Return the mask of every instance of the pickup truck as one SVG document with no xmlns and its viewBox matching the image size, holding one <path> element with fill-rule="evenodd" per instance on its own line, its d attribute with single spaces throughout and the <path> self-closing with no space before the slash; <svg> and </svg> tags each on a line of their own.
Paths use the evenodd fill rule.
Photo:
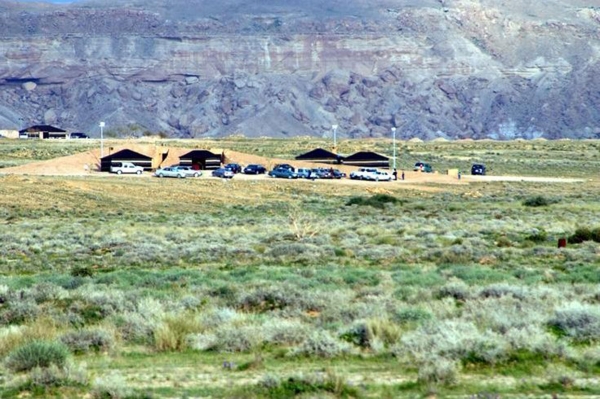
<svg viewBox="0 0 600 399">
<path fill-rule="evenodd" d="M 111 173 L 122 174 L 142 174 L 143 170 L 143 167 L 134 165 L 133 163 L 127 162 L 116 162 L 111 164 L 110 171 Z"/>
</svg>

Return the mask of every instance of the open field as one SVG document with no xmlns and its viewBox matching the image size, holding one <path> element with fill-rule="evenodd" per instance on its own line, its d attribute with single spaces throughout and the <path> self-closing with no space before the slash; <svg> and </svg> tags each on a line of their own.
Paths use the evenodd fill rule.
<svg viewBox="0 0 600 399">
<path fill-rule="evenodd" d="M 485 162 L 491 172 L 484 181 L 466 175 L 461 181 L 439 174 L 430 178 L 411 172 L 404 183 L 321 182 L 242 178 L 225 181 L 209 178 L 182 180 L 86 173 L 77 165 L 75 175 L 26 173 L 38 169 L 29 163 L 97 151 L 98 141 L 29 142 L 0 140 L 0 321 L 0 397 L 91 397 L 95 398 L 188 397 L 284 398 L 293 397 L 413 398 L 418 397 L 600 397 L 600 202 L 600 165 L 597 141 L 400 143 L 400 170 L 423 158 L 440 171 L 452 168 L 468 170 L 471 162 Z M 326 142 L 239 139 L 212 142 L 170 141 L 164 145 L 224 149 L 233 156 L 293 159 L 294 155 Z M 346 154 L 361 149 L 388 153 L 389 143 L 343 141 L 339 149 Z M 569 241 L 565 248 L 556 248 L 559 237 Z"/>
</svg>

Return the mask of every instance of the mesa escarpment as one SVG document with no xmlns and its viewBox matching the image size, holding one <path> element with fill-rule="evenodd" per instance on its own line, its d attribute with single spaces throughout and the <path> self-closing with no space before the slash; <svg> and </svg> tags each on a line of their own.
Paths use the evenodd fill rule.
<svg viewBox="0 0 600 399">
<path fill-rule="evenodd" d="M 0 121 L 4 127 L 17 127 L 42 122 L 95 133 L 97 122 L 103 119 L 116 135 L 160 132 L 181 138 L 241 134 L 248 136 L 328 135 L 334 122 L 341 137 L 386 137 L 394 125 L 402 137 L 436 138 L 596 137 L 600 136 L 600 36 L 600 10 L 571 0 L 538 5 L 507 1 L 499 5 L 488 1 L 379 1 L 329 5 L 310 0 L 300 6 L 282 1 L 268 1 L 257 4 L 233 0 L 212 4 L 199 0 L 167 2 L 84 2 L 66 6 L 35 5 L 26 7 L 0 0 L 2 31 L 0 39 L 0 85 Z"/>
</svg>

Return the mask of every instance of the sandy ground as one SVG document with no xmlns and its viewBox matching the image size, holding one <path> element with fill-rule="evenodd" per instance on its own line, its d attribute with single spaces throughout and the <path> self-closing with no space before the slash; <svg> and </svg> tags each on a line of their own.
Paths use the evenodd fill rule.
<svg viewBox="0 0 600 399">
<path fill-rule="evenodd" d="M 93 150 L 69 156 L 17 166 L 0 170 L 0 175 L 32 175 L 79 176 L 92 175 L 97 176 L 115 177 L 117 176 L 99 171 L 100 150 Z M 572 183 L 583 182 L 583 179 L 576 179 L 541 177 L 509 176 L 478 176 L 464 175 L 460 180 L 455 177 L 438 173 L 424 173 L 409 171 L 405 171 L 405 181 L 398 180 L 391 183 L 400 186 L 406 186 L 421 185 L 429 183 L 448 184 L 467 184 L 471 182 L 494 181 L 517 181 L 563 183 Z M 268 169 L 279 163 L 291 163 L 297 167 L 322 167 L 327 165 L 307 162 L 293 161 L 286 159 L 268 158 L 255 155 L 225 150 L 226 161 L 246 165 L 255 163 L 264 165 Z M 130 144 L 113 148 L 113 153 L 126 148 L 152 157 L 159 151 L 168 151 L 168 155 L 162 165 L 165 166 L 177 164 L 180 156 L 194 149 L 192 148 L 162 147 L 149 144 Z M 376 183 L 346 179 L 340 180 L 328 180 L 329 183 L 358 185 L 389 184 L 384 182 Z M 270 179 L 265 175 L 248 175 L 238 174 L 235 178 L 241 180 Z M 334 166 L 347 174 L 358 168 L 355 166 L 338 165 Z M 205 172 L 201 178 L 212 178 L 210 172 Z M 215 153 L 221 153 L 223 149 L 209 149 Z M 152 173 L 144 173 L 141 177 L 151 177 Z M 141 176 L 128 176 L 138 178 Z"/>
<path fill-rule="evenodd" d="M 475 181 L 479 182 L 490 181 L 496 181 L 519 182 L 536 182 L 559 183 L 575 183 L 584 182 L 586 179 L 570 178 L 564 178 L 542 177 L 520 176 L 493 176 L 489 175 L 483 176 L 477 176 L 467 175 L 463 176 L 462 180 L 469 181 Z"/>
</svg>

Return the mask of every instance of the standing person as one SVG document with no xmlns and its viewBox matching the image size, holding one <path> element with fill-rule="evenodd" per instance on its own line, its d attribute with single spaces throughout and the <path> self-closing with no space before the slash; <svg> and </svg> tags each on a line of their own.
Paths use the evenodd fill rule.
<svg viewBox="0 0 600 399">
<path fill-rule="evenodd" d="M 458 174 L 458 180 L 461 180 L 461 173 L 459 169 Z"/>
<path fill-rule="evenodd" d="M 393 171 L 393 178 L 396 182 L 397 178 L 397 169 L 394 168 Z"/>
<path fill-rule="evenodd" d="M 405 174 L 404 169 L 401 174 L 401 180 L 404 181 L 405 179 Z"/>
</svg>

